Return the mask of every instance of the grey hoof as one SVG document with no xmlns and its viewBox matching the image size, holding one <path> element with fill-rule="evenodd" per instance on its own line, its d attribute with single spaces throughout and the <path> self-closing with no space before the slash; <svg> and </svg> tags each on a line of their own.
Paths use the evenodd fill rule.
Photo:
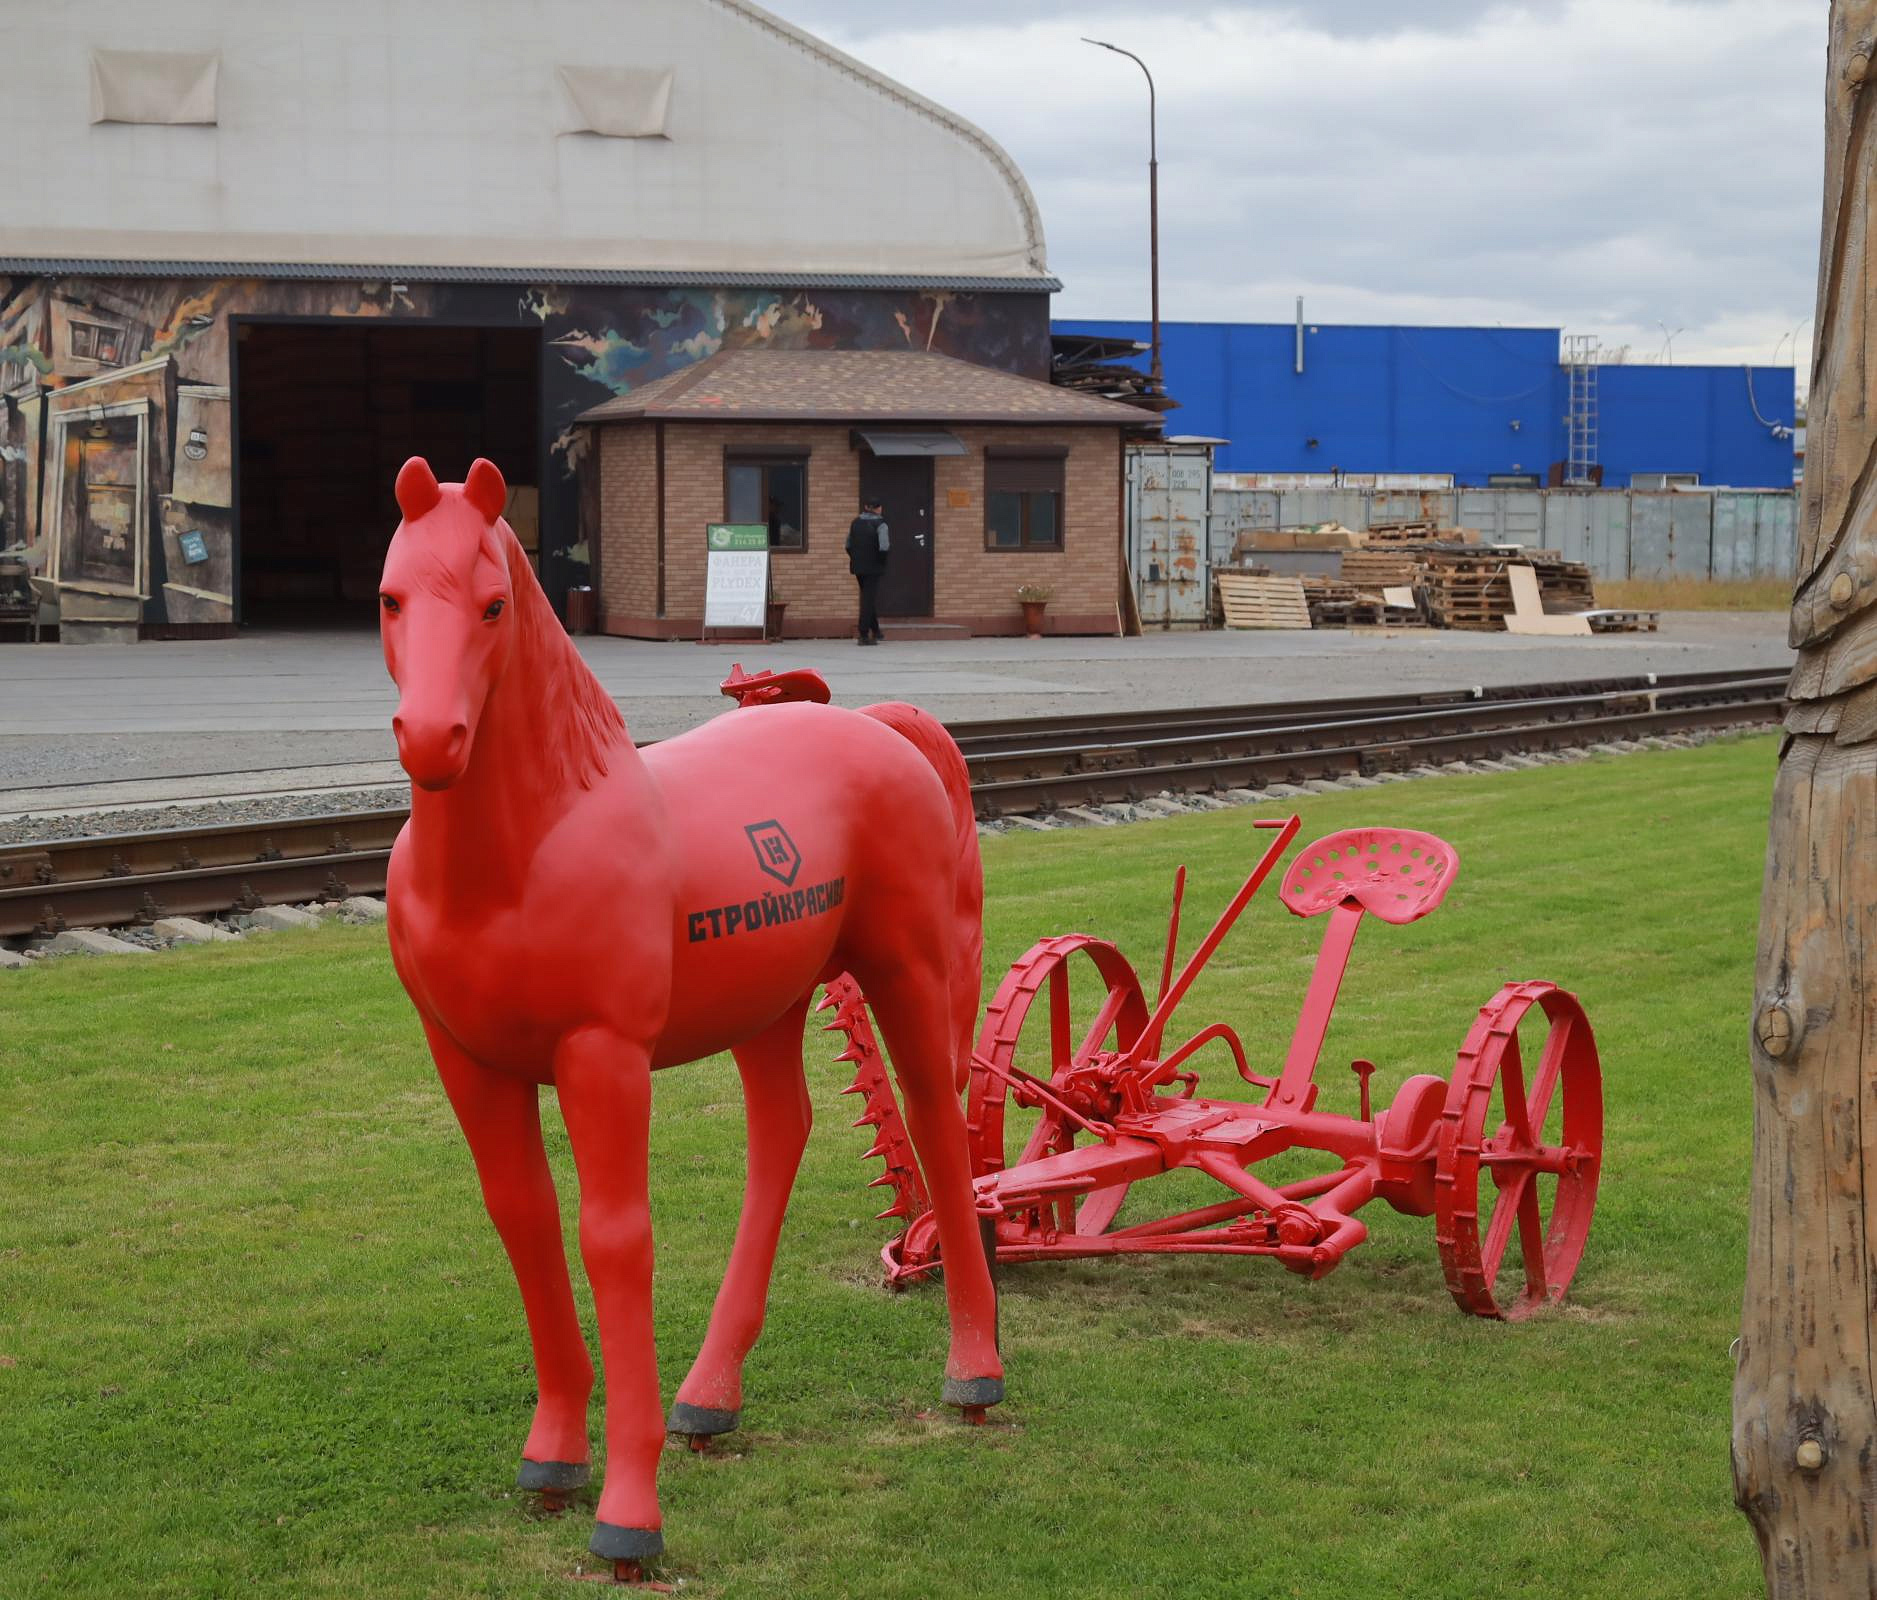
<svg viewBox="0 0 1877 1600">
<path fill-rule="evenodd" d="M 602 1559 L 611 1561 L 648 1559 L 662 1553 L 664 1547 L 661 1530 L 622 1527 L 601 1521 L 596 1523 L 589 1546 L 591 1552 Z"/>
<path fill-rule="evenodd" d="M 565 1491 L 578 1489 L 587 1485 L 590 1479 L 590 1464 L 557 1461 L 539 1462 L 524 1458 L 521 1463 L 517 1479 L 517 1486 L 524 1491 Z"/>
<path fill-rule="evenodd" d="M 960 1380 L 949 1378 L 945 1379 L 942 1390 L 942 1403 L 959 1407 L 983 1407 L 1002 1403 L 1005 1395 L 1004 1381 L 1000 1376 Z"/>
<path fill-rule="evenodd" d="M 714 1436 L 734 1431 L 740 1426 L 740 1410 L 725 1410 L 694 1406 L 682 1401 L 674 1401 L 667 1421 L 667 1432 L 689 1436 Z"/>
</svg>

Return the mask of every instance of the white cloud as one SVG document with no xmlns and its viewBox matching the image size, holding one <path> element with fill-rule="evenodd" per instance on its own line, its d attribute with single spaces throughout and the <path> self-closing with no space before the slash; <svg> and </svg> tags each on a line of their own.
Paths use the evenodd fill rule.
<svg viewBox="0 0 1877 1600">
<path fill-rule="evenodd" d="M 1300 291 L 1314 320 L 1557 324 L 1654 358 L 1673 329 L 1675 359 L 1765 362 L 1813 308 L 1822 166 L 1821 131 L 1827 0 L 1556 0 L 1553 4 L 1383 3 L 1201 5 L 1147 0 L 957 0 L 945 10 L 849 0 L 795 0 L 790 17 L 983 127 L 1012 153 L 1038 193 L 1066 317 L 1146 315 L 1146 85 L 1133 63 L 1078 42 L 1089 31 L 1138 52 L 1154 71 L 1160 99 L 1162 314 L 1170 319 L 1286 320 Z"/>
</svg>

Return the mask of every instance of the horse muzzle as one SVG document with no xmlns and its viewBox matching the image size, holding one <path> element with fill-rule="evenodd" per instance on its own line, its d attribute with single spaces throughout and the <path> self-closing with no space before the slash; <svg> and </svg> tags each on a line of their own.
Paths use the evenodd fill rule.
<svg viewBox="0 0 1877 1600">
<path fill-rule="evenodd" d="M 427 791 L 439 791 L 448 788 L 462 776 L 468 762 L 470 743 L 467 725 L 463 720 L 422 719 L 410 718 L 400 713 L 392 721 L 400 763 L 416 786 Z"/>
</svg>

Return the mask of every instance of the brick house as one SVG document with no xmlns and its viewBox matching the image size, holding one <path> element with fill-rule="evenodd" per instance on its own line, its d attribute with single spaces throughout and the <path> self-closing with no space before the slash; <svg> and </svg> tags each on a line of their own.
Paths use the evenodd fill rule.
<svg viewBox="0 0 1877 1600">
<path fill-rule="evenodd" d="M 791 637 L 840 637 L 854 631 L 857 599 L 843 544 L 863 495 L 882 500 L 893 543 L 879 605 L 890 636 L 1020 633 L 1019 584 L 1048 589 L 1047 630 L 1059 634 L 1117 630 L 1124 518 L 1123 439 L 1158 422 L 1127 406 L 941 355 L 902 350 L 727 350 L 584 412 L 578 420 L 592 430 L 587 492 L 597 494 L 596 600 L 601 631 L 633 637 L 697 637 L 703 614 L 707 524 L 768 523 L 773 596 L 786 604 L 783 632 Z"/>
</svg>

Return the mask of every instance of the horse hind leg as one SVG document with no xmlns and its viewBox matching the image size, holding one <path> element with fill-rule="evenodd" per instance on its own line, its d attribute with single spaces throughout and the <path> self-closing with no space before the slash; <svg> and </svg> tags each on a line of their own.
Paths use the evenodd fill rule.
<svg viewBox="0 0 1877 1600">
<path fill-rule="evenodd" d="M 774 1024 L 733 1051 L 744 1088 L 748 1149 L 745 1197 L 728 1267 L 716 1299 L 704 1343 L 677 1394 L 668 1419 L 668 1431 L 688 1437 L 695 1449 L 703 1449 L 711 1436 L 734 1430 L 740 1423 L 743 1366 L 760 1333 L 784 1215 L 813 1120 L 803 1069 L 803 1032 L 809 996 L 805 996 Z"/>
<path fill-rule="evenodd" d="M 938 1229 L 951 1332 L 943 1399 L 973 1415 L 1003 1399 L 1003 1369 L 997 1346 L 997 1308 L 995 1290 L 975 1205 L 964 1118 L 957 1088 L 954 1007 L 944 972 L 932 958 L 916 955 L 898 963 L 870 962 L 866 973 L 858 975 L 886 1042 L 902 1097 L 907 1128 L 922 1168 Z"/>
</svg>

